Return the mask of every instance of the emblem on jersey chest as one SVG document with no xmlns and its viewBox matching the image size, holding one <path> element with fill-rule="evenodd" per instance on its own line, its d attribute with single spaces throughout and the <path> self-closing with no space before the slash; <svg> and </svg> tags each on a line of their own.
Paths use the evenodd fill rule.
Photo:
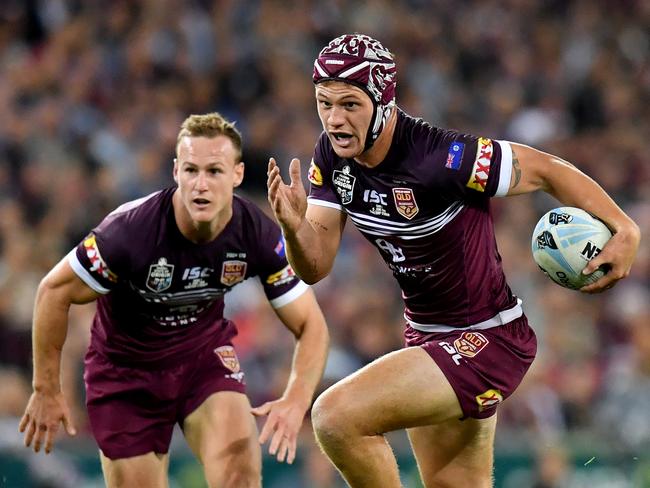
<svg viewBox="0 0 650 488">
<path fill-rule="evenodd" d="M 413 190 L 409 188 L 393 188 L 392 190 L 395 204 L 397 211 L 404 217 L 410 220 L 419 212 L 419 208 L 415 200 Z"/>
<path fill-rule="evenodd" d="M 332 181 L 335 188 L 341 199 L 341 204 L 349 204 L 353 198 L 353 193 L 356 177 L 350 175 L 350 167 L 346 165 L 340 170 L 333 170 Z"/>
<path fill-rule="evenodd" d="M 369 212 L 374 215 L 388 217 L 389 214 L 386 208 L 387 204 L 387 194 L 378 192 L 375 190 L 366 189 L 363 193 L 363 200 L 371 205 Z"/>
<path fill-rule="evenodd" d="M 168 264 L 166 258 L 161 257 L 156 264 L 150 266 L 146 282 L 146 287 L 155 292 L 161 292 L 171 287 L 174 268 L 174 265 Z"/>
<path fill-rule="evenodd" d="M 238 260 L 229 260 L 223 262 L 222 267 L 221 277 L 220 279 L 221 283 L 227 286 L 232 286 L 244 280 L 245 278 L 247 267 L 247 262 Z"/>
</svg>

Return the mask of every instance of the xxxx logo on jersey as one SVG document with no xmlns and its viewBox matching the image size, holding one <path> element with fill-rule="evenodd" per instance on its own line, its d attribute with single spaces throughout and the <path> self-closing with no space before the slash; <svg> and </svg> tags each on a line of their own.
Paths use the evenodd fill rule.
<svg viewBox="0 0 650 488">
<path fill-rule="evenodd" d="M 472 171 L 466 186 L 480 192 L 485 192 L 490 170 L 491 161 L 493 153 L 493 143 L 490 139 L 482 137 L 478 139 L 478 145 L 476 158 L 473 164 Z"/>
<path fill-rule="evenodd" d="M 90 271 L 96 273 L 102 277 L 112 282 L 117 282 L 117 275 L 110 270 L 100 254 L 95 235 L 91 234 L 83 241 L 83 245 L 91 265 Z"/>
<path fill-rule="evenodd" d="M 313 185 L 318 186 L 322 186 L 323 180 L 321 172 L 319 168 L 315 163 L 312 158 L 308 173 L 308 179 Z"/>
</svg>

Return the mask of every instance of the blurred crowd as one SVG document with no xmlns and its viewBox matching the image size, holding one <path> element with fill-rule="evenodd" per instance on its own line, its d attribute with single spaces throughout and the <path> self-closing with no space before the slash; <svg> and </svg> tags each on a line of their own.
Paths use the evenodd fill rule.
<svg viewBox="0 0 650 488">
<path fill-rule="evenodd" d="M 266 163 L 272 155 L 286 168 L 291 157 L 301 158 L 304 174 L 320 129 L 313 99 L 312 61 L 323 44 L 346 31 L 375 36 L 397 55 L 399 107 L 436 125 L 484 136 L 526 143 L 563 157 L 597 180 L 639 224 L 647 240 L 650 224 L 650 3 L 642 0 L 468 0 L 458 1 L 392 0 L 349 1 L 269 0 L 3 0 L 0 7 L 0 209 L 0 413 L 2 437 L 16 426 L 31 390 L 31 313 L 36 289 L 42 276 L 117 205 L 173 184 L 171 173 L 176 134 L 188 114 L 218 111 L 236 122 L 243 134 L 246 177 L 240 192 L 266 208 Z M 530 236 L 537 219 L 558 202 L 538 194 L 495 200 L 493 208 L 506 273 L 539 338 L 539 356 L 521 387 L 501 409 L 497 448 L 504 452 L 524 445 L 539 458 L 536 487 L 570 486 L 570 451 L 577 445 L 601 447 L 618 456 L 647 459 L 650 443 L 650 250 L 644 241 L 630 277 L 602 296 L 585 296 L 553 284 L 536 267 L 530 255 Z M 323 388 L 400 344 L 404 323 L 399 289 L 372 247 L 349 225 L 332 275 L 314 287 L 331 329 L 332 345 Z M 257 283 L 246 282 L 227 297 L 228 312 L 239 326 L 238 346 L 253 404 L 278 396 L 285 384 L 293 341 L 274 316 Z M 93 306 L 73 307 L 64 358 L 64 384 L 79 429 L 89 436 L 83 402 L 82 363 L 93 313 Z M 306 424 L 302 452 L 309 483 L 294 486 L 332 487 L 336 477 L 318 452 Z"/>
</svg>

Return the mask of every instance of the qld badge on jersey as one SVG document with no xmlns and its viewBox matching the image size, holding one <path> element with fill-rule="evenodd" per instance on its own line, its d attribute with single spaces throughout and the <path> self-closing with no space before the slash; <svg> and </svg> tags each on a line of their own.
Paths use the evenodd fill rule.
<svg viewBox="0 0 650 488">
<path fill-rule="evenodd" d="M 232 286 L 244 280 L 245 278 L 247 266 L 247 262 L 238 260 L 223 261 L 221 277 L 220 279 L 221 283 L 227 286 Z"/>
<path fill-rule="evenodd" d="M 350 167 L 346 165 L 340 170 L 333 170 L 332 181 L 335 188 L 341 199 L 341 204 L 349 204 L 353 198 L 353 192 L 356 179 L 354 176 L 350 175 Z"/>
<path fill-rule="evenodd" d="M 413 190 L 409 188 L 393 188 L 392 190 L 397 211 L 404 217 L 410 220 L 419 212 L 419 208 L 415 200 Z"/>
<path fill-rule="evenodd" d="M 161 257 L 156 264 L 150 265 L 149 271 L 146 282 L 146 287 L 155 292 L 161 292 L 171 287 L 174 268 L 174 265 L 168 264 L 166 258 Z"/>
</svg>

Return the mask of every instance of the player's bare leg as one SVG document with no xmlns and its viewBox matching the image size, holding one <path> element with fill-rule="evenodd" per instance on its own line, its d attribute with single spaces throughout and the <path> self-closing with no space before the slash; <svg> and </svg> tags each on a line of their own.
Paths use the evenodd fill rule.
<svg viewBox="0 0 650 488">
<path fill-rule="evenodd" d="M 462 413 L 456 396 L 444 375 L 428 354 L 418 346 L 387 354 L 326 390 L 317 400 L 312 411 L 312 421 L 320 445 L 351 487 L 395 488 L 401 487 L 395 458 L 383 434 L 390 431 L 411 427 L 436 424 L 461 417 Z"/>
<path fill-rule="evenodd" d="M 168 488 L 168 480 L 167 475 L 169 458 L 168 454 L 158 454 L 151 452 L 143 455 L 114 460 L 108 459 L 100 450 L 100 456 L 102 468 L 107 488 L 128 488 L 132 487 L 147 488 Z"/>
<path fill-rule="evenodd" d="M 259 488 L 261 484 L 261 449 L 257 440 L 257 430 L 253 415 L 250 412 L 251 407 L 248 399 L 244 394 L 227 391 L 213 394 L 185 419 L 183 427 L 188 444 L 202 464 L 208 485 L 212 488 Z"/>
<path fill-rule="evenodd" d="M 462 421 L 455 419 L 436 425 L 419 427 L 408 429 L 408 435 L 416 457 L 420 474 L 426 488 L 458 487 L 479 488 L 488 488 L 492 486 L 493 446 L 497 416 L 496 414 L 486 419 L 467 419 Z"/>
</svg>

